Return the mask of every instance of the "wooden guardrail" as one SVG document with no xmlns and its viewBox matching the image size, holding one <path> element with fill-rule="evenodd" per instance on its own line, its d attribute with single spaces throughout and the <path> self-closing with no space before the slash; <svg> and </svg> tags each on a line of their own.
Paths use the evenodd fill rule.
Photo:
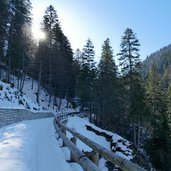
<svg viewBox="0 0 171 171">
<path fill-rule="evenodd" d="M 62 121 L 66 121 L 69 115 L 73 115 L 75 113 L 72 113 L 68 114 L 62 114 L 58 116 L 54 119 L 54 124 L 55 128 L 59 135 L 62 139 L 65 145 L 70 149 L 71 153 L 71 159 L 77 162 L 82 166 L 84 170 L 89 171 L 93 171 L 100 168 L 95 167 L 91 162 L 90 164 L 90 160 L 86 159 L 85 161 L 87 162 L 86 164 L 78 159 L 81 157 L 82 159 L 82 156 L 86 157 L 84 153 L 79 150 L 75 145 L 76 145 L 76 138 L 77 138 L 87 145 L 92 148 L 93 151 L 89 157 L 90 157 L 93 162 L 97 165 L 98 165 L 98 162 L 99 154 L 109 161 L 116 165 L 124 171 L 146 171 L 146 170 L 133 163 L 130 161 L 123 158 L 119 156 L 102 146 L 96 143 L 84 136 L 68 127 L 62 123 Z M 66 131 L 70 132 L 73 136 L 73 137 L 71 140 L 71 142 L 66 136 Z M 85 165 L 87 166 L 85 169 Z"/>
<path fill-rule="evenodd" d="M 60 125 L 59 127 L 56 121 L 58 120 L 54 119 L 54 126 L 60 138 L 62 138 L 63 142 L 63 146 L 67 146 L 71 152 L 71 161 L 74 161 L 81 165 L 84 170 L 87 171 L 100 171 L 100 169 L 85 155 L 81 150 L 76 147 L 76 139 L 74 138 L 73 137 L 70 141 L 66 136 L 66 131 L 65 129 L 61 129 Z M 66 116 L 62 115 L 59 115 L 59 117 L 62 121 L 66 121 L 64 120 L 68 117 L 68 113 Z"/>
<path fill-rule="evenodd" d="M 68 117 L 69 116 L 73 116 L 77 114 L 79 114 L 79 112 L 74 112 L 66 113 L 68 112 L 64 113 L 58 113 L 56 117 L 56 119 L 63 123 L 63 122 L 67 121 Z"/>
</svg>

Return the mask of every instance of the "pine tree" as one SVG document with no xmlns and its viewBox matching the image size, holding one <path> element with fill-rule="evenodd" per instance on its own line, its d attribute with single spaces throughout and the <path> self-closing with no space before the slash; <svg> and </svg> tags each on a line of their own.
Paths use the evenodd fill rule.
<svg viewBox="0 0 171 171">
<path fill-rule="evenodd" d="M 96 107 L 95 111 L 97 119 L 98 125 L 105 127 L 108 129 L 112 129 L 114 121 L 115 122 L 116 122 L 115 118 L 117 118 L 118 111 L 119 107 L 118 102 L 118 97 L 119 91 L 118 93 L 117 76 L 117 68 L 114 61 L 113 56 L 113 52 L 112 48 L 110 44 L 110 40 L 108 39 L 107 38 L 102 46 L 102 52 L 101 57 L 98 68 L 98 75 L 96 89 Z"/>
<path fill-rule="evenodd" d="M 40 103 L 40 98 L 39 100 L 40 92 L 40 88 L 42 84 L 42 78 L 44 63 L 43 59 L 45 55 L 46 43 L 47 42 L 43 40 L 39 40 L 38 49 L 37 48 L 36 58 L 34 62 L 35 62 L 34 64 L 36 73 L 38 73 L 37 79 L 38 79 L 37 95 L 37 102 Z"/>
<path fill-rule="evenodd" d="M 78 81 L 78 96 L 79 96 L 81 100 L 81 104 L 82 110 L 85 108 L 89 108 L 90 118 L 90 123 L 92 118 L 91 112 L 92 108 L 92 96 L 94 83 L 95 75 L 95 68 L 94 55 L 95 57 L 94 47 L 92 41 L 89 39 L 88 39 L 85 46 L 84 45 L 83 51 L 81 57 L 81 64 Z"/>
<path fill-rule="evenodd" d="M 49 106 L 51 103 L 52 94 L 54 94 L 53 104 L 57 105 L 56 97 L 59 97 L 58 109 L 60 109 L 61 103 L 61 98 L 65 98 L 69 101 L 71 100 L 73 96 L 75 96 L 74 92 L 75 92 L 74 82 L 72 78 L 74 74 L 73 63 L 73 54 L 70 43 L 68 39 L 64 34 L 62 30 L 59 22 L 57 13 L 53 6 L 51 4 L 46 10 L 43 19 L 42 29 L 45 33 L 46 34 L 46 38 L 44 41 L 43 46 L 40 47 L 40 51 L 42 51 L 41 49 L 43 48 L 44 55 L 43 53 L 41 60 L 42 70 L 42 75 L 41 73 L 42 80 L 41 84 L 47 89 L 50 95 L 49 102 Z"/>
<path fill-rule="evenodd" d="M 166 171 L 170 169 L 170 165 L 171 163 L 170 159 L 171 153 L 170 149 L 171 147 L 171 139 L 170 135 L 171 135 L 170 129 L 168 123 L 168 115 L 166 111 L 167 110 L 166 106 L 166 102 L 165 93 L 162 91 L 161 86 L 161 79 L 158 74 L 157 71 L 156 67 L 153 65 L 150 70 L 148 75 L 147 82 L 146 92 L 147 102 L 146 102 L 149 108 L 150 117 L 149 117 L 151 121 L 150 126 L 150 138 L 147 139 L 147 143 L 146 147 L 148 152 L 149 153 L 152 160 L 152 162 L 156 168 L 157 169 Z M 169 100 L 169 94 L 168 96 L 168 102 Z M 169 111 L 169 107 L 168 105 L 168 109 Z"/>
<path fill-rule="evenodd" d="M 68 39 L 64 34 L 61 29 L 59 25 L 56 24 L 55 28 L 54 29 L 55 38 L 55 42 L 54 46 L 56 59 L 55 60 L 56 62 L 54 68 L 56 68 L 54 71 L 55 74 L 56 72 L 58 81 L 56 89 L 60 98 L 66 98 L 70 101 L 71 99 L 74 95 L 74 87 L 71 85 L 74 84 L 72 79 L 73 75 L 73 54 L 70 43 Z M 57 66 L 59 67 L 56 67 Z"/>
<path fill-rule="evenodd" d="M 65 94 L 64 96 L 68 101 L 72 101 L 70 100 L 75 96 L 74 91 L 75 87 L 74 89 L 74 83 L 75 85 L 73 78 L 74 73 L 73 68 L 73 54 L 72 50 L 71 45 L 67 37 L 65 36 L 64 35 L 64 39 L 62 47 L 64 47 L 60 50 L 62 50 L 62 55 L 64 59 L 64 69 L 63 71 L 65 74 L 64 78 L 65 76 L 66 84 L 65 82 L 66 88 L 64 94 Z"/>
<path fill-rule="evenodd" d="M 46 9 L 45 14 L 43 17 L 43 23 L 42 28 L 46 35 L 46 44 L 45 51 L 46 55 L 44 59 L 44 62 L 47 64 L 43 66 L 45 67 L 43 71 L 45 71 L 44 74 L 47 74 L 48 72 L 48 75 L 45 81 L 48 80 L 48 89 L 50 96 L 49 101 L 49 105 L 50 105 L 52 93 L 52 63 L 54 59 L 53 46 L 53 45 L 55 41 L 54 39 L 55 39 L 54 31 L 53 31 L 57 24 L 58 26 L 59 24 L 58 17 L 56 11 L 52 5 L 51 5 Z"/>
<path fill-rule="evenodd" d="M 153 127 L 153 132 L 150 138 L 147 139 L 146 144 L 146 149 L 151 158 L 151 160 L 153 164 L 157 170 L 166 171 L 170 170 L 171 166 L 171 132 L 168 124 L 168 120 L 166 115 L 163 115 L 161 116 L 156 128 Z"/>
<path fill-rule="evenodd" d="M 168 65 L 166 69 L 165 67 L 165 70 L 162 76 L 162 86 L 167 89 L 168 88 L 171 81 L 171 65 L 169 65 L 169 67 Z"/>
<path fill-rule="evenodd" d="M 94 63 L 95 65 L 94 60 L 95 53 L 94 50 L 94 46 L 91 40 L 89 39 L 88 39 L 85 46 L 84 45 L 82 56 L 83 61 L 82 66 L 83 68 L 87 68 L 88 70 L 92 70 L 94 67 Z"/>
<path fill-rule="evenodd" d="M 135 33 L 131 30 L 133 29 L 127 28 L 124 33 L 124 37 L 123 35 L 122 40 L 120 47 L 121 47 L 120 53 L 118 54 L 120 57 L 119 59 L 121 68 L 123 73 L 129 73 L 130 78 L 130 82 L 131 82 L 133 69 L 136 67 L 136 68 L 140 66 L 140 62 L 139 47 L 140 45 L 138 39 L 137 40 Z"/>
<path fill-rule="evenodd" d="M 135 33 L 131 30 L 133 29 L 127 28 L 124 33 L 124 37 L 123 35 L 121 43 L 120 45 L 121 49 L 119 55 L 118 53 L 119 59 L 119 65 L 121 66 L 121 70 L 123 74 L 128 76 L 128 84 L 130 91 L 129 93 L 130 99 L 131 102 L 131 96 L 133 89 L 133 78 L 134 72 L 137 72 L 137 68 L 141 67 L 140 66 L 140 62 L 139 47 L 140 45 L 138 39 L 137 40 Z"/>
<path fill-rule="evenodd" d="M 22 28 L 22 38 L 21 42 L 23 43 L 22 46 L 24 50 L 23 51 L 21 62 L 21 63 L 18 69 L 20 70 L 20 72 L 18 76 L 18 84 L 19 82 L 18 88 L 21 93 L 22 91 L 24 86 L 26 75 L 28 74 L 30 67 L 33 53 L 33 49 L 35 44 L 32 36 L 30 25 L 27 25 Z"/>
<path fill-rule="evenodd" d="M 7 39 L 7 26 L 9 14 L 8 11 L 8 7 L 7 0 L 1 0 L 0 3 L 0 61 L 1 63 L 4 59 L 5 45 L 6 47 L 5 42 Z"/>
<path fill-rule="evenodd" d="M 154 126 L 155 127 L 156 123 L 157 125 L 158 120 L 164 111 L 165 109 L 165 97 L 161 89 L 161 79 L 157 72 L 157 70 L 155 66 L 153 65 L 150 70 L 147 78 L 146 87 L 146 97 L 147 105 L 150 111 L 150 113 L 154 116 L 152 117 Z"/>
<path fill-rule="evenodd" d="M 167 109 L 168 121 L 170 125 L 171 122 L 171 85 L 169 85 L 167 92 Z"/>
<path fill-rule="evenodd" d="M 26 26 L 29 27 L 31 23 L 30 13 L 31 5 L 30 1 L 28 0 L 11 0 L 9 6 L 11 7 L 10 12 L 11 10 L 10 24 L 8 38 L 8 48 L 6 57 L 6 61 L 8 65 L 8 78 L 9 80 L 9 75 L 12 70 L 19 78 L 20 72 L 23 68 L 23 60 L 25 59 L 25 55 L 27 52 L 27 48 L 26 50 L 27 44 L 25 30 Z"/>
<path fill-rule="evenodd" d="M 121 67 L 121 71 L 125 77 L 126 78 L 125 87 L 127 91 L 127 105 L 128 115 L 130 119 L 130 126 L 133 125 L 133 137 L 134 145 L 138 146 L 139 143 L 137 142 L 139 138 L 137 138 L 138 134 L 136 130 L 137 124 L 139 125 L 138 128 L 139 130 L 140 126 L 140 116 L 142 115 L 143 111 L 140 110 L 144 108 L 143 103 L 143 94 L 142 79 L 140 74 L 139 73 L 139 68 L 141 67 L 139 51 L 139 47 L 140 45 L 138 40 L 136 37 L 135 33 L 129 28 L 127 28 L 124 33 L 124 36 L 122 37 L 121 46 L 120 44 L 121 49 L 119 54 L 119 64 Z"/>
<path fill-rule="evenodd" d="M 131 122 L 132 125 L 133 123 L 133 138 L 134 144 L 137 148 L 137 150 L 140 146 L 140 140 L 144 137 L 139 137 L 142 136 L 143 136 L 143 128 L 145 127 L 144 122 L 146 122 L 147 114 L 147 108 L 145 102 L 145 90 L 143 82 L 143 78 L 142 77 L 138 71 L 134 71 L 133 74 L 132 85 L 133 89 L 131 93 L 131 98 L 132 96 L 129 111 L 129 118 Z"/>
</svg>

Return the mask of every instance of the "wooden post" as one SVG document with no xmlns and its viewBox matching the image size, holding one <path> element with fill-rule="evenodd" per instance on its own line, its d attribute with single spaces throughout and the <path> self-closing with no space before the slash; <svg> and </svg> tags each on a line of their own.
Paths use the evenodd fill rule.
<svg viewBox="0 0 171 171">
<path fill-rule="evenodd" d="M 58 133 L 56 131 L 55 135 L 57 140 L 59 140 L 60 137 Z"/>
<path fill-rule="evenodd" d="M 94 151 L 88 152 L 83 150 L 84 153 L 92 162 L 98 166 L 99 166 L 99 153 L 97 153 L 97 152 L 93 150 Z"/>
<path fill-rule="evenodd" d="M 74 155 L 71 151 L 70 153 L 70 161 L 72 162 L 76 160 Z M 76 141 L 77 141 L 76 137 L 72 137 L 70 140 L 76 145 Z"/>
<path fill-rule="evenodd" d="M 99 166 L 99 153 L 95 152 L 97 151 L 92 151 L 92 156 L 91 154 L 90 158 L 93 162 L 94 163 L 98 166 Z"/>
<path fill-rule="evenodd" d="M 62 128 L 62 132 L 66 135 L 66 129 L 64 128 Z"/>
<path fill-rule="evenodd" d="M 61 128 L 62 133 L 65 135 L 66 135 L 66 129 L 65 128 Z M 62 147 L 66 147 L 66 146 L 63 140 L 63 144 Z"/>
<path fill-rule="evenodd" d="M 59 127 L 62 132 L 62 133 L 66 135 L 66 129 L 63 127 Z"/>
<path fill-rule="evenodd" d="M 75 136 L 71 138 L 71 140 L 76 146 L 76 142 L 77 140 Z"/>
</svg>

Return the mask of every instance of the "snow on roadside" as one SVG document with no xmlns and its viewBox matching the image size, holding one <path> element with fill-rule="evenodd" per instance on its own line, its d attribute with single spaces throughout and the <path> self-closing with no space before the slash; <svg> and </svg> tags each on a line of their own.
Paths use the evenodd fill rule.
<svg viewBox="0 0 171 171">
<path fill-rule="evenodd" d="M 90 126 L 96 130 L 97 130 L 100 132 L 106 133 L 112 137 L 112 142 L 116 144 L 116 149 L 117 147 L 122 151 L 116 151 L 115 153 L 120 156 L 128 160 L 132 159 L 133 157 L 133 151 L 128 147 L 132 144 L 130 142 L 118 135 L 114 133 L 104 130 L 103 130 L 96 126 L 90 123 L 87 118 L 82 118 L 75 116 L 73 117 L 69 117 L 68 120 L 67 126 L 80 133 L 86 137 L 99 144 L 110 150 L 111 146 L 110 142 L 106 140 L 106 138 L 98 135 L 93 132 L 86 129 L 86 125 Z M 92 149 L 79 140 L 77 140 L 77 146 L 82 150 L 87 151 L 91 151 Z M 70 138 L 73 136 L 69 133 L 67 133 L 67 136 Z"/>
<path fill-rule="evenodd" d="M 12 84 L 5 83 L 1 81 L 0 82 L 0 107 L 3 108 L 7 108 L 24 109 L 28 109 L 33 111 L 37 110 L 41 109 L 40 108 L 37 103 L 32 100 L 27 98 L 25 95 L 21 95 L 15 87 L 14 88 Z"/>
<path fill-rule="evenodd" d="M 47 171 L 47 170 L 52 171 L 69 171 L 74 170 L 65 160 L 64 154 L 59 146 L 55 137 L 55 131 L 52 123 L 52 117 L 47 119 L 43 119 L 31 121 L 23 121 L 23 122 L 4 127 L 0 129 L 0 170 L 3 171 Z"/>
<path fill-rule="evenodd" d="M 45 89 L 41 87 L 40 94 L 40 106 L 42 106 L 41 110 L 48 110 L 50 112 L 54 113 L 54 114 L 62 112 L 60 111 L 65 112 L 73 112 L 74 110 L 72 108 L 71 104 L 68 105 L 69 108 L 67 108 L 67 101 L 64 99 L 61 100 L 61 107 L 59 112 L 58 109 L 58 104 L 54 105 L 53 104 L 53 97 L 54 99 L 53 95 L 51 98 L 51 102 L 49 107 L 49 95 Z M 34 81 L 33 88 L 32 85 L 32 78 L 27 76 L 25 82 L 23 90 L 24 94 L 30 99 L 35 102 L 36 102 L 36 95 L 38 87 L 38 83 L 35 79 Z M 57 103 L 59 99 L 57 97 Z"/>
<path fill-rule="evenodd" d="M 27 76 L 25 82 L 23 89 L 23 93 L 21 94 L 15 87 L 17 83 L 16 79 L 13 75 L 14 79 L 12 84 L 6 83 L 0 80 L 0 107 L 2 108 L 6 108 L 25 109 L 29 110 L 33 112 L 43 112 L 41 111 L 51 112 L 55 114 L 62 112 L 71 112 L 75 111 L 72 108 L 71 104 L 69 104 L 69 102 L 67 106 L 67 101 L 64 99 L 61 100 L 61 106 L 59 110 L 58 109 L 58 104 L 54 105 L 53 104 L 53 99 L 54 97 L 52 95 L 50 106 L 49 103 L 49 95 L 46 91 L 45 89 L 41 88 L 40 93 L 40 104 L 37 103 L 36 95 L 38 87 L 38 82 L 34 80 L 33 88 L 32 85 L 32 78 L 31 78 Z M 57 101 L 59 100 L 58 98 Z"/>
</svg>

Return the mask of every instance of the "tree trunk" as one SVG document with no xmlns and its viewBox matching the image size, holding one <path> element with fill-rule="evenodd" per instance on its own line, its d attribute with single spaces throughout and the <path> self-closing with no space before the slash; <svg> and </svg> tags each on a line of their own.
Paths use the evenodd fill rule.
<svg viewBox="0 0 171 171">
<path fill-rule="evenodd" d="M 50 60 L 49 73 L 49 101 L 48 106 L 50 106 L 52 94 L 52 89 L 51 85 L 52 79 L 52 64 L 51 57 L 50 55 Z M 51 53 L 50 54 L 51 56 Z"/>
<path fill-rule="evenodd" d="M 138 131 L 137 144 L 137 148 L 139 148 L 140 142 L 140 134 L 141 130 L 140 125 L 141 127 L 140 120 L 140 115 L 139 113 L 138 124 Z"/>
<path fill-rule="evenodd" d="M 33 91 L 34 85 L 34 79 L 32 77 L 32 83 L 31 88 Z"/>
<path fill-rule="evenodd" d="M 136 123 L 134 121 L 133 128 L 133 141 L 135 146 L 137 146 L 137 140 L 136 142 L 137 137 L 136 132 Z"/>
<path fill-rule="evenodd" d="M 19 86 L 20 78 L 20 74 L 18 72 L 17 81 L 17 88 L 19 91 Z"/>
<path fill-rule="evenodd" d="M 59 98 L 58 103 L 58 112 L 60 110 L 61 106 L 61 98 Z"/>
<path fill-rule="evenodd" d="M 48 107 L 50 107 L 52 95 L 51 96 L 51 92 L 50 91 L 49 98 Z"/>
<path fill-rule="evenodd" d="M 24 91 L 23 90 L 24 85 L 26 76 L 26 73 L 23 73 L 23 74 L 20 85 L 20 92 Z"/>
<path fill-rule="evenodd" d="M 50 38 L 50 42 L 49 57 L 49 101 L 48 106 L 50 106 L 52 93 L 52 84 L 51 86 L 52 78 L 52 29 L 51 28 L 52 28 L 51 24 L 53 23 L 50 23 L 50 35 L 49 34 Z M 50 12 L 50 17 L 52 17 L 52 15 Z"/>
<path fill-rule="evenodd" d="M 39 69 L 39 73 L 38 84 L 37 97 L 37 102 L 39 103 L 40 90 L 41 80 L 42 68 L 41 63 L 40 61 Z"/>
<path fill-rule="evenodd" d="M 7 82 L 10 82 L 10 78 L 11 70 L 11 58 L 9 54 L 8 68 L 7 77 Z"/>
<path fill-rule="evenodd" d="M 89 108 L 89 114 L 90 120 L 89 118 L 91 124 L 92 122 L 92 110 L 91 103 L 90 101 Z"/>
</svg>

